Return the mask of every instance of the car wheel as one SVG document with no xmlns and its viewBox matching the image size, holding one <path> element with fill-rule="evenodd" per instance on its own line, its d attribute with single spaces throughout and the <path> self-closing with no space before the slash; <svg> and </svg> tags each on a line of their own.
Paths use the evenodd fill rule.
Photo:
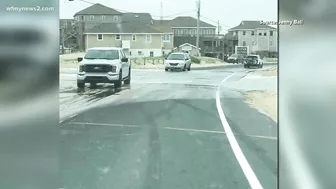
<svg viewBox="0 0 336 189">
<path fill-rule="evenodd" d="M 185 64 L 182 70 L 182 71 L 186 71 L 186 66 Z"/>
<path fill-rule="evenodd" d="M 79 82 L 77 82 L 77 87 L 81 89 L 85 88 L 85 83 Z"/>
<path fill-rule="evenodd" d="M 122 70 L 120 70 L 119 77 L 118 81 L 114 83 L 114 87 L 116 88 L 120 88 L 122 85 Z"/>
<path fill-rule="evenodd" d="M 187 70 L 190 71 L 191 69 L 191 64 L 190 64 Z"/>
<path fill-rule="evenodd" d="M 127 79 L 123 82 L 126 84 L 130 84 L 131 80 L 131 66 L 129 69 L 129 73 Z"/>
<path fill-rule="evenodd" d="M 168 68 L 165 68 L 165 71 L 168 71 Z"/>
</svg>

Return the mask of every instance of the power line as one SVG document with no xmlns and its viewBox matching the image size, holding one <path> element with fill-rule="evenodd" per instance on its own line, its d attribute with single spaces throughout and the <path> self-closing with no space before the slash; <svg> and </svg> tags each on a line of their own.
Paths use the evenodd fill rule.
<svg viewBox="0 0 336 189">
<path fill-rule="evenodd" d="M 218 21 L 215 21 L 206 17 L 201 15 L 201 17 L 205 19 L 214 23 L 218 24 Z M 223 26 L 227 28 L 232 28 L 232 27 L 222 24 L 219 25 L 222 26 Z"/>
</svg>

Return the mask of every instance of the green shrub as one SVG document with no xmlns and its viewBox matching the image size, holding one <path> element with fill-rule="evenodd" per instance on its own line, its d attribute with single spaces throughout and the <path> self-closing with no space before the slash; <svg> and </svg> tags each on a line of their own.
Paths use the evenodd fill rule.
<svg viewBox="0 0 336 189">
<path fill-rule="evenodd" d="M 196 57 L 192 56 L 191 55 L 191 59 L 192 63 L 200 64 L 201 62 L 201 60 Z"/>
</svg>

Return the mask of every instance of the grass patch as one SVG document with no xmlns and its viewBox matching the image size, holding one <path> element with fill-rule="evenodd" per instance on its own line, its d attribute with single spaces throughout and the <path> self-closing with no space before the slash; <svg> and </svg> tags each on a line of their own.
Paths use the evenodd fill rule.
<svg viewBox="0 0 336 189">
<path fill-rule="evenodd" d="M 202 61 L 198 58 L 193 56 L 190 56 L 191 58 L 192 63 L 200 64 L 201 62 Z"/>
</svg>

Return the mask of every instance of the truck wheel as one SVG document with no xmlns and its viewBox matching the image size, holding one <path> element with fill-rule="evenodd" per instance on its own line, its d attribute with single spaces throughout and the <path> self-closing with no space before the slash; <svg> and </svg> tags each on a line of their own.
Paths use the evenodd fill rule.
<svg viewBox="0 0 336 189">
<path fill-rule="evenodd" d="M 126 84 L 130 84 L 131 80 L 131 66 L 129 69 L 129 73 L 127 79 L 123 82 Z"/>
<path fill-rule="evenodd" d="M 120 70 L 118 82 L 117 80 L 114 84 L 115 89 L 116 88 L 120 88 L 122 85 L 122 70 Z"/>
<path fill-rule="evenodd" d="M 84 89 L 85 87 L 85 83 L 79 82 L 77 82 L 77 87 L 81 89 Z"/>
</svg>

